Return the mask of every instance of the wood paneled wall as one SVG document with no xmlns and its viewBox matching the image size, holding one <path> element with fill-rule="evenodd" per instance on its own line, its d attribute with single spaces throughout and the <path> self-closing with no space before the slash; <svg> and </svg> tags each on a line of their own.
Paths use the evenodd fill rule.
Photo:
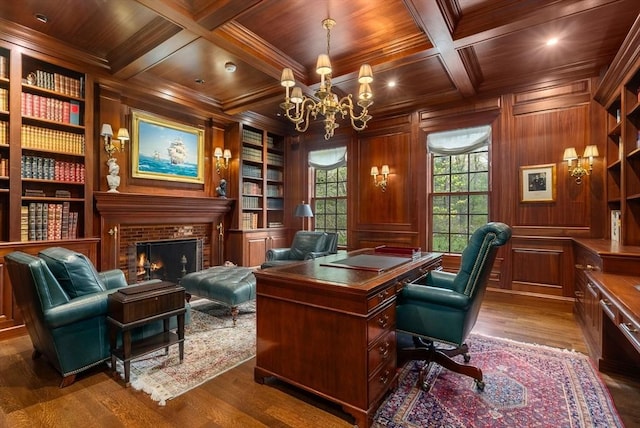
<svg viewBox="0 0 640 428">
<path fill-rule="evenodd" d="M 508 245 L 500 249 L 498 271 L 493 277 L 492 286 L 516 292 L 533 293 L 555 298 L 572 298 L 573 292 L 571 237 L 604 237 L 606 232 L 602 157 L 595 160 L 593 173 L 578 184 L 570 177 L 562 157 L 566 147 L 574 147 L 580 155 L 588 144 L 596 144 L 604 154 L 604 109 L 592 101 L 595 81 L 588 79 L 561 85 L 546 85 L 532 91 L 517 93 L 386 118 L 374 118 L 367 130 L 354 134 L 349 144 L 349 214 L 350 220 L 349 249 L 386 244 L 429 248 L 429 191 L 430 160 L 426 148 L 426 136 L 430 132 L 488 124 L 492 125 L 491 168 L 491 196 L 490 219 L 507 223 L 513 227 L 513 239 Z M 520 199 L 521 166 L 551 165 L 556 167 L 555 200 L 551 202 L 523 203 Z M 373 186 L 370 170 L 373 165 L 380 167 L 388 163 L 391 171 L 387 192 Z M 304 161 L 291 167 L 294 173 L 304 176 L 307 167 Z M 294 158 L 304 160 L 308 150 L 297 146 Z M 455 270 L 457 256 L 447 257 L 451 268 Z M 315 141 L 308 134 L 304 141 Z"/>
</svg>

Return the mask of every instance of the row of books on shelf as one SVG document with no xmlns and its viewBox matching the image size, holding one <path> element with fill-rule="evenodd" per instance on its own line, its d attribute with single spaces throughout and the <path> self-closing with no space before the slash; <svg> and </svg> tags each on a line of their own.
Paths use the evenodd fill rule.
<svg viewBox="0 0 640 428">
<path fill-rule="evenodd" d="M 69 202 L 57 203 L 38 203 L 34 202 L 21 206 L 21 241 L 59 240 L 66 239 L 73 239 L 77 238 L 78 212 L 71 212 Z"/>
<path fill-rule="evenodd" d="M 8 60 L 6 56 L 0 55 L 0 78 L 8 78 Z"/>
<path fill-rule="evenodd" d="M 242 198 L 243 208 L 246 209 L 257 209 L 261 208 L 260 205 L 260 197 L 244 196 Z"/>
<path fill-rule="evenodd" d="M 284 177 L 283 171 L 280 170 L 270 169 L 271 168 L 267 169 L 267 178 L 268 180 L 279 181 L 283 181 L 283 177 Z"/>
<path fill-rule="evenodd" d="M 84 78 L 75 78 L 58 73 L 54 73 L 41 70 L 35 70 L 27 75 L 25 83 L 66 95 L 79 98 L 83 97 L 84 89 Z"/>
<path fill-rule="evenodd" d="M 257 183 L 247 182 L 243 182 L 243 194 L 250 195 L 262 195 L 261 186 L 260 187 Z"/>
<path fill-rule="evenodd" d="M 267 163 L 271 165 L 275 165 L 282 166 L 284 163 L 284 159 L 283 155 L 274 153 L 267 153 Z"/>
<path fill-rule="evenodd" d="M 243 147 L 242 150 L 242 159 L 249 161 L 261 162 L 262 160 L 262 151 L 259 150 L 254 148 L 248 147 Z"/>
<path fill-rule="evenodd" d="M 9 162 L 7 158 L 3 158 L 0 154 L 0 177 L 7 177 L 9 174 Z"/>
<path fill-rule="evenodd" d="M 33 179 L 50 180 L 80 183 L 85 183 L 85 165 L 81 163 L 56 160 L 57 159 L 35 156 L 23 155 L 21 159 L 21 178 L 28 179 Z"/>
<path fill-rule="evenodd" d="M 262 133 L 261 133 L 247 129 L 243 129 L 242 134 L 242 138 L 243 142 L 244 142 L 259 146 L 262 146 Z"/>
<path fill-rule="evenodd" d="M 29 148 L 39 150 L 44 150 L 81 155 L 85 154 L 85 139 L 84 134 L 79 134 L 71 132 L 45 128 L 29 125 L 22 125 L 21 132 L 21 144 L 23 148 Z"/>
<path fill-rule="evenodd" d="M 268 227 L 271 228 L 283 227 L 284 226 L 282 222 L 276 221 L 270 221 L 272 222 L 268 222 Z"/>
<path fill-rule="evenodd" d="M 283 187 L 282 185 L 268 184 L 266 190 L 266 195 L 270 197 L 280 197 L 284 196 Z"/>
<path fill-rule="evenodd" d="M 9 126 L 8 122 L 4 121 L 0 121 L 0 144 L 9 144 Z"/>
<path fill-rule="evenodd" d="M 621 230 L 621 210 L 611 210 L 611 241 L 620 242 Z"/>
<path fill-rule="evenodd" d="M 252 165 L 243 164 L 242 167 L 242 177 L 258 178 L 262 178 L 262 168 L 258 166 Z"/>
<path fill-rule="evenodd" d="M 9 110 L 8 97 L 8 90 L 4 88 L 0 88 L 0 111 L 7 111 Z"/>
<path fill-rule="evenodd" d="M 258 227 L 258 214 L 256 213 L 242 213 L 242 216 L 241 221 L 242 219 L 241 229 L 257 229 Z"/>
<path fill-rule="evenodd" d="M 46 120 L 67 124 L 80 125 L 80 105 L 78 101 L 73 100 L 67 101 L 51 98 L 29 93 L 22 92 L 21 115 Z"/>
<path fill-rule="evenodd" d="M 284 207 L 284 203 L 283 199 L 268 199 L 267 202 L 267 208 L 272 209 L 283 209 Z"/>
</svg>

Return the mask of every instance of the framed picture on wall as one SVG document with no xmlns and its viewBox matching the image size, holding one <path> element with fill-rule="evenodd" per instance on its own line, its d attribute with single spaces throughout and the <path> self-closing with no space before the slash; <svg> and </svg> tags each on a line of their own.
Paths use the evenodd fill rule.
<svg viewBox="0 0 640 428">
<path fill-rule="evenodd" d="M 160 180 L 194 183 L 204 183 L 204 130 L 199 128 L 178 123 L 143 112 L 132 111 L 132 177 Z"/>
<path fill-rule="evenodd" d="M 521 202 L 553 202 L 556 198 L 556 164 L 545 164 L 543 165 L 524 166 L 520 167 Z"/>
</svg>

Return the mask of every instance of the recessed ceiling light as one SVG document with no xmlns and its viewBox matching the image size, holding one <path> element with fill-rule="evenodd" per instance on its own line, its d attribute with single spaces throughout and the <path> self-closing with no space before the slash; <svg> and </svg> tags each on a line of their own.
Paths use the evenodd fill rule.
<svg viewBox="0 0 640 428">
<path fill-rule="evenodd" d="M 392 80 L 390 80 L 389 82 L 388 80 L 387 86 L 391 88 L 396 86 L 396 81 Z"/>
<path fill-rule="evenodd" d="M 234 63 L 229 61 L 225 63 L 225 70 L 230 73 L 231 73 L 235 72 L 237 68 L 235 64 Z"/>
<path fill-rule="evenodd" d="M 196 83 L 200 84 L 204 84 L 205 82 L 205 80 L 200 78 L 196 78 L 195 81 Z"/>
<path fill-rule="evenodd" d="M 558 43 L 558 39 L 556 38 L 551 38 L 547 40 L 546 45 L 548 46 L 552 46 L 557 44 Z"/>
<path fill-rule="evenodd" d="M 34 15 L 35 19 L 42 23 L 48 23 L 48 17 L 45 15 L 41 13 L 35 13 Z"/>
</svg>

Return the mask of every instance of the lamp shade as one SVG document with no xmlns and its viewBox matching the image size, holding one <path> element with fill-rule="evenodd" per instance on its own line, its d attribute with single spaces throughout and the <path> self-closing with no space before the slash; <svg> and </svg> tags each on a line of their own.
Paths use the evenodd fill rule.
<svg viewBox="0 0 640 428">
<path fill-rule="evenodd" d="M 286 87 L 291 87 L 295 86 L 295 82 L 294 75 L 292 69 L 288 68 L 284 68 L 282 72 L 281 79 L 281 86 Z"/>
<path fill-rule="evenodd" d="M 229 149 L 225 149 L 223 154 L 223 158 L 226 159 L 231 159 L 232 155 L 231 156 L 231 151 Z"/>
<path fill-rule="evenodd" d="M 320 54 L 318 57 L 317 61 L 316 72 L 320 75 L 326 75 L 331 73 L 332 72 L 330 60 L 329 56 L 326 54 Z"/>
<path fill-rule="evenodd" d="M 300 87 L 294 87 L 292 93 L 290 101 L 291 100 L 294 104 L 298 104 L 302 103 L 303 99 L 302 91 Z"/>
<path fill-rule="evenodd" d="M 214 157 L 219 158 L 221 158 L 223 156 L 223 152 L 221 148 L 220 147 L 216 147 L 214 150 Z"/>
<path fill-rule="evenodd" d="M 362 64 L 359 71 L 358 82 L 361 84 L 368 84 L 372 82 L 373 80 L 372 67 L 368 64 Z"/>
<path fill-rule="evenodd" d="M 295 216 L 298 217 L 313 217 L 313 213 L 311 209 L 310 205 L 303 202 L 296 207 Z"/>
<path fill-rule="evenodd" d="M 101 134 L 99 135 L 106 137 L 112 137 L 113 135 L 113 133 L 112 128 L 110 124 L 105 123 L 104 125 L 103 123 L 101 130 Z"/>
<path fill-rule="evenodd" d="M 584 155 L 582 155 L 586 158 L 598 157 L 599 156 L 598 149 L 596 145 L 589 145 L 585 147 Z"/>
<path fill-rule="evenodd" d="M 373 176 L 377 176 L 379 173 L 378 167 L 376 166 L 375 166 L 371 167 L 370 175 L 371 174 Z"/>
<path fill-rule="evenodd" d="M 119 128 L 117 136 L 117 139 L 121 141 L 128 141 L 130 138 L 128 131 L 126 128 Z"/>
<path fill-rule="evenodd" d="M 563 157 L 563 160 L 567 161 L 568 160 L 573 160 L 578 158 L 577 153 L 574 147 L 570 147 L 565 149 Z"/>
<path fill-rule="evenodd" d="M 388 175 L 389 173 L 389 166 L 387 165 L 382 165 L 381 172 L 384 175 Z"/>
</svg>

